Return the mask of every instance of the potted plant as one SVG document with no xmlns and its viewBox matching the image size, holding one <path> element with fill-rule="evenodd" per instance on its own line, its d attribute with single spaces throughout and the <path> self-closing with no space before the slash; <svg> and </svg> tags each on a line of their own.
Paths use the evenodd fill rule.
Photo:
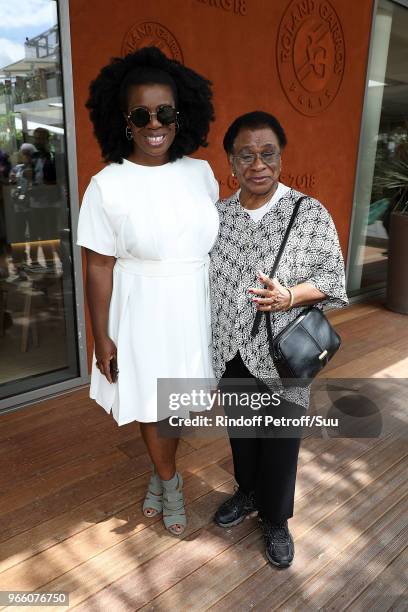
<svg viewBox="0 0 408 612">
<path fill-rule="evenodd" d="M 389 309 L 399 313 L 408 314 L 408 141 L 403 141 L 397 148 L 395 157 L 382 162 L 380 171 L 377 177 L 377 184 L 381 186 L 390 198 L 390 204 L 388 213 L 383 221 L 389 235 L 388 260 L 387 291 L 386 305 Z"/>
</svg>

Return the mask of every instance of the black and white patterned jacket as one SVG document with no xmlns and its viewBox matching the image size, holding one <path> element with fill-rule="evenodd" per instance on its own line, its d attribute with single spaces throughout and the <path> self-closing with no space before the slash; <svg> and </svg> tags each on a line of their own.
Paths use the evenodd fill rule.
<svg viewBox="0 0 408 612">
<path fill-rule="evenodd" d="M 227 363 L 239 350 L 246 366 L 253 375 L 266 382 L 279 377 L 269 354 L 265 321 L 263 316 L 259 332 L 253 339 L 250 334 L 256 311 L 247 288 L 261 285 L 255 276 L 258 270 L 269 275 L 296 200 L 304 194 L 291 189 L 256 223 L 239 203 L 239 191 L 230 197 L 217 203 L 220 220 L 219 236 L 211 252 L 210 275 L 214 370 L 217 381 L 221 378 Z M 327 295 L 326 299 L 317 306 L 321 308 L 325 305 L 340 308 L 349 303 L 345 289 L 344 263 L 337 234 L 331 215 L 319 201 L 310 196 L 302 202 L 292 229 L 276 275 L 277 279 L 285 286 L 293 286 L 306 281 Z M 275 336 L 305 308 L 296 307 L 286 312 L 271 313 L 272 332 Z M 285 397 L 306 407 L 308 403 L 308 390 L 296 388 L 285 392 Z"/>
</svg>

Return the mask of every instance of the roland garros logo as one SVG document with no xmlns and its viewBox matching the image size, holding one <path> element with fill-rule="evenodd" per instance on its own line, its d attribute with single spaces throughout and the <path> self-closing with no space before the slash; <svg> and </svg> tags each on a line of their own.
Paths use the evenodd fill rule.
<svg viewBox="0 0 408 612">
<path fill-rule="evenodd" d="M 343 31 L 338 17 L 334 9 L 327 0 L 292 0 L 286 10 L 279 26 L 277 50 L 278 73 L 284 92 L 295 109 L 305 115 L 312 116 L 319 114 L 330 105 L 338 93 L 344 72 L 345 60 L 345 47 Z"/>
<path fill-rule="evenodd" d="M 127 33 L 124 38 L 122 46 L 122 55 L 126 55 L 143 47 L 152 46 L 157 47 L 171 59 L 177 60 L 183 64 L 183 55 L 180 47 L 175 37 L 167 28 L 160 24 L 155 22 L 141 22 L 133 26 Z"/>
</svg>

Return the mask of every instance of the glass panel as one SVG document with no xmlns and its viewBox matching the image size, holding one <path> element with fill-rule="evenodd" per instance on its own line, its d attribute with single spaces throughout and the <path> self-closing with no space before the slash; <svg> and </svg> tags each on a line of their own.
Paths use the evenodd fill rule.
<svg viewBox="0 0 408 612">
<path fill-rule="evenodd" d="M 78 372 L 70 233 L 61 65 L 57 5 L 54 0 L 23 0 L 3 4 L 0 26 L 0 279 L 0 399 L 77 376 Z"/>
<path fill-rule="evenodd" d="M 396 160 L 408 160 L 408 9 L 387 0 L 380 0 L 376 16 L 372 42 L 368 89 L 363 120 L 361 150 L 356 188 L 350 248 L 350 259 L 348 279 L 348 294 L 353 295 L 385 286 L 387 269 L 388 229 L 389 225 L 390 205 L 394 203 L 395 192 L 387 188 L 386 172 Z"/>
</svg>

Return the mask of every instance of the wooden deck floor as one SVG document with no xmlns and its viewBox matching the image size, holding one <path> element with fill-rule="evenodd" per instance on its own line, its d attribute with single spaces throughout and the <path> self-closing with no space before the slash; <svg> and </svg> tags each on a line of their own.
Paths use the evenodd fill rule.
<svg viewBox="0 0 408 612">
<path fill-rule="evenodd" d="M 140 510 L 150 466 L 136 423 L 118 428 L 109 416 L 88 398 L 87 388 L 0 417 L 1 493 L 0 526 L 0 590 L 20 590 L 69 591 L 71 608 L 78 610 L 118 612 L 124 610 L 194 611 L 211 609 L 219 611 L 280 610 L 289 611 L 408 610 L 407 557 L 407 442 L 393 433 L 378 439 L 305 439 L 302 444 L 297 484 L 295 514 L 289 525 L 295 538 L 296 554 L 294 563 L 288 570 L 276 570 L 266 562 L 257 518 L 251 517 L 233 529 L 218 529 L 210 520 L 218 504 L 232 492 L 234 483 L 228 442 L 224 439 L 202 441 L 182 439 L 179 450 L 179 467 L 184 474 L 189 524 L 184 536 L 178 540 L 165 532 L 160 519 L 145 519 Z M 408 377 L 408 318 L 385 310 L 380 304 L 357 305 L 331 315 L 345 343 L 331 365 L 331 375 L 339 377 Z"/>
</svg>

